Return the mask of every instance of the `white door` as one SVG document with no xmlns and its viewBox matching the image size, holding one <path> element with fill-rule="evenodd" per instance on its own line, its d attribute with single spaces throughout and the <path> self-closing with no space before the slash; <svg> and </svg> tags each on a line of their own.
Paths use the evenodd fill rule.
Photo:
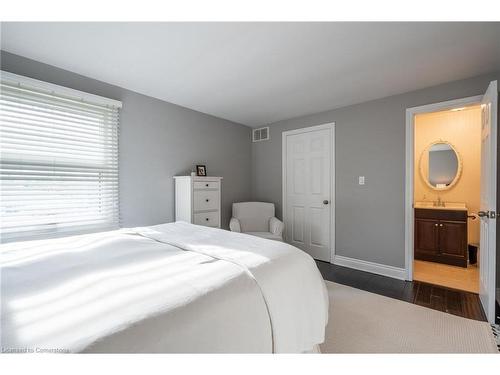
<svg viewBox="0 0 500 375">
<path fill-rule="evenodd" d="M 334 152 L 334 124 L 327 124 L 283 133 L 283 198 L 285 233 L 285 241 L 309 253 L 313 258 L 329 262 L 331 259 L 333 239 L 333 224 L 334 202 L 333 190 L 334 166 L 333 158 Z"/>
<path fill-rule="evenodd" d="M 481 160 L 481 181 L 480 222 L 480 299 L 489 322 L 494 323 L 495 305 L 495 284 L 496 238 L 496 200 L 497 188 L 496 184 L 497 180 L 497 117 L 498 95 L 497 81 L 492 81 L 483 97 L 481 105 L 482 109 Z"/>
</svg>

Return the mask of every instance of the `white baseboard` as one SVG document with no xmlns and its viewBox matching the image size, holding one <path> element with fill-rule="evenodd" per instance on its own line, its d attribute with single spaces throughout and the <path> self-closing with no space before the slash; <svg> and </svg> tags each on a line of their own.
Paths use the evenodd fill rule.
<svg viewBox="0 0 500 375">
<path fill-rule="evenodd" d="M 406 271 L 404 268 L 400 268 L 376 263 L 352 258 L 342 256 L 338 255 L 334 255 L 333 263 L 337 265 L 359 270 L 389 277 L 402 280 L 406 280 Z"/>
</svg>

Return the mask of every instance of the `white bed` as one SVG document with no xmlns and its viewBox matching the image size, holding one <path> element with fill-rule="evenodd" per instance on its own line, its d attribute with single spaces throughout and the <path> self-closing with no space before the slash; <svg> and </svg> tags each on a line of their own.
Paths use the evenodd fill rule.
<svg viewBox="0 0 500 375">
<path fill-rule="evenodd" d="M 1 245 L 1 344 L 3 348 L 31 351 L 96 352 L 182 352 L 186 353 L 241 352 L 279 353 L 309 351 L 322 342 L 328 317 L 328 299 L 325 284 L 312 258 L 300 250 L 287 244 L 236 233 L 178 222 L 154 226 L 48 240 L 13 243 Z"/>
</svg>

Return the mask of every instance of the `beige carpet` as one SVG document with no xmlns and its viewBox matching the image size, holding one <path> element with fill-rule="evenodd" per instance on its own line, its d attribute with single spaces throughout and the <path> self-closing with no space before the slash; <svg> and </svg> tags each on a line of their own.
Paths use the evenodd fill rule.
<svg viewBox="0 0 500 375">
<path fill-rule="evenodd" d="M 367 292 L 357 289 L 326 281 L 330 300 L 329 322 L 327 330 L 325 343 L 321 345 L 321 353 L 498 353 L 490 325 L 487 323 L 463 318 L 398 300 Z"/>
</svg>

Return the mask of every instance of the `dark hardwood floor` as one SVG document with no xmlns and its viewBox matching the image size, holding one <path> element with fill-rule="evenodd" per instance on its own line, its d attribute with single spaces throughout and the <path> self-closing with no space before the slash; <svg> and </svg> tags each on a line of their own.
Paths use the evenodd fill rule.
<svg viewBox="0 0 500 375">
<path fill-rule="evenodd" d="M 383 276 L 336 265 L 320 261 L 316 261 L 319 269 L 324 279 L 385 296 L 416 304 L 421 306 L 475 320 L 487 321 L 477 294 L 448 288 L 436 285 L 415 281 L 411 282 L 399 280 Z"/>
</svg>

